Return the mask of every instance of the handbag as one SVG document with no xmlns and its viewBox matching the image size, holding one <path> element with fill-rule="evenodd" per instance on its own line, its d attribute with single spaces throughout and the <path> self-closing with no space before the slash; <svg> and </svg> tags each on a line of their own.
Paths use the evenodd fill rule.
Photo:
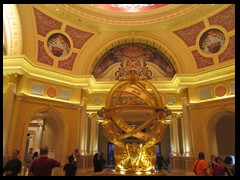
<svg viewBox="0 0 240 180">
<path fill-rule="evenodd" d="M 200 160 L 201 159 L 199 159 L 196 164 L 194 170 L 193 171 L 196 175 L 196 169 L 198 164 Z"/>
</svg>

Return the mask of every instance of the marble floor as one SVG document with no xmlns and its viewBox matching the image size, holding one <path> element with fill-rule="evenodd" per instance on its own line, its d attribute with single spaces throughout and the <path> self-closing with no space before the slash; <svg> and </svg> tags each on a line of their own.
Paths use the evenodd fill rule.
<svg viewBox="0 0 240 180">
<path fill-rule="evenodd" d="M 145 173 L 127 172 L 123 173 L 121 172 L 117 172 L 113 169 L 103 169 L 103 171 L 101 172 L 93 172 L 93 169 L 81 169 L 80 171 L 79 169 L 76 175 L 77 176 L 190 176 L 195 174 L 189 174 L 179 171 L 169 171 L 165 170 L 161 171 L 157 171 L 150 173 Z"/>
<path fill-rule="evenodd" d="M 114 168 L 104 168 L 102 172 L 93 172 L 93 168 L 88 168 L 90 169 L 78 169 L 76 176 L 196 176 L 191 172 L 186 173 L 185 171 L 176 171 L 165 169 L 161 171 L 157 171 L 157 170 L 153 172 L 149 173 L 145 172 L 141 173 L 131 172 L 124 172 L 126 173 L 120 172 L 116 172 Z M 64 172 L 62 170 L 62 176 L 64 176 Z M 20 176 L 24 176 L 22 172 Z M 27 174 L 26 175 L 27 177 Z"/>
</svg>

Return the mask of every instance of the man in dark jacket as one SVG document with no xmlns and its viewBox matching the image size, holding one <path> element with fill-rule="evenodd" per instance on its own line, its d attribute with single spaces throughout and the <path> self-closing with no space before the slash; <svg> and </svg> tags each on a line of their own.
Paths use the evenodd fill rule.
<svg viewBox="0 0 240 180">
<path fill-rule="evenodd" d="M 12 159 L 8 161 L 6 165 L 3 168 L 3 173 L 7 172 L 6 173 L 6 176 L 17 176 L 21 171 L 22 166 L 22 162 L 20 161 L 18 157 L 19 155 L 19 150 L 14 150 L 12 154 Z"/>
</svg>

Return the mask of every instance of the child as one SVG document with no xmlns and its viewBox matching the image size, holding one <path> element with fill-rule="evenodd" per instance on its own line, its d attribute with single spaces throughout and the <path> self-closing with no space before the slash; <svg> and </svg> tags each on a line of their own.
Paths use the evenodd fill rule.
<svg viewBox="0 0 240 180">
<path fill-rule="evenodd" d="M 74 165 L 73 160 L 74 160 L 73 156 L 69 156 L 68 159 L 69 163 L 65 164 L 63 169 L 65 172 L 65 176 L 75 176 L 76 175 L 77 167 Z"/>
</svg>

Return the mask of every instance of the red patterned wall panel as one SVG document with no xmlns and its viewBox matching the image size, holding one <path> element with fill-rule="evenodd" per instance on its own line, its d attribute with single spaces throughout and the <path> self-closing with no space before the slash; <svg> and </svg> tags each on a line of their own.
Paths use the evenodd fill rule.
<svg viewBox="0 0 240 180">
<path fill-rule="evenodd" d="M 235 36 L 233 36 L 229 38 L 229 42 L 228 46 L 224 52 L 220 55 L 219 56 L 219 62 L 223 62 L 227 60 L 229 60 L 233 58 L 235 58 Z"/>
<path fill-rule="evenodd" d="M 34 8 L 35 15 L 36 19 L 37 27 L 37 32 L 39 35 L 46 36 L 47 33 L 53 30 L 57 30 L 61 28 L 62 23 L 61 23 L 58 21 L 46 15 L 38 10 Z"/>
<path fill-rule="evenodd" d="M 224 27 L 227 31 L 231 31 L 231 30 L 235 29 L 235 5 L 231 5 L 231 6 L 222 11 L 217 14 L 213 16 L 208 19 L 211 26 L 212 25 L 218 25 Z"/>
<path fill-rule="evenodd" d="M 213 59 L 211 58 L 207 58 L 199 54 L 197 50 L 193 50 L 195 51 L 192 51 L 192 53 L 195 59 L 198 69 L 201 68 L 213 65 Z"/>
<path fill-rule="evenodd" d="M 38 40 L 38 61 L 43 63 L 46 64 L 51 65 L 52 67 L 54 59 L 49 56 L 45 50 L 44 45 L 44 43 L 42 41 Z"/>
<path fill-rule="evenodd" d="M 196 44 L 196 40 L 199 33 L 203 28 L 204 30 L 204 26 L 203 22 L 200 22 L 196 24 L 191 26 L 187 27 L 186 28 L 175 31 L 173 32 L 177 35 L 185 42 L 187 46 L 192 46 Z"/>
<path fill-rule="evenodd" d="M 59 61 L 58 66 L 60 68 L 68 70 L 72 70 L 73 66 L 74 63 L 77 55 L 77 53 L 72 53 L 72 54 L 69 58 L 65 60 Z"/>
<path fill-rule="evenodd" d="M 93 34 L 93 33 L 86 32 L 69 26 L 67 26 L 65 32 L 68 33 L 70 37 L 71 37 L 75 48 L 79 48 L 80 49 L 85 43 Z"/>
</svg>

